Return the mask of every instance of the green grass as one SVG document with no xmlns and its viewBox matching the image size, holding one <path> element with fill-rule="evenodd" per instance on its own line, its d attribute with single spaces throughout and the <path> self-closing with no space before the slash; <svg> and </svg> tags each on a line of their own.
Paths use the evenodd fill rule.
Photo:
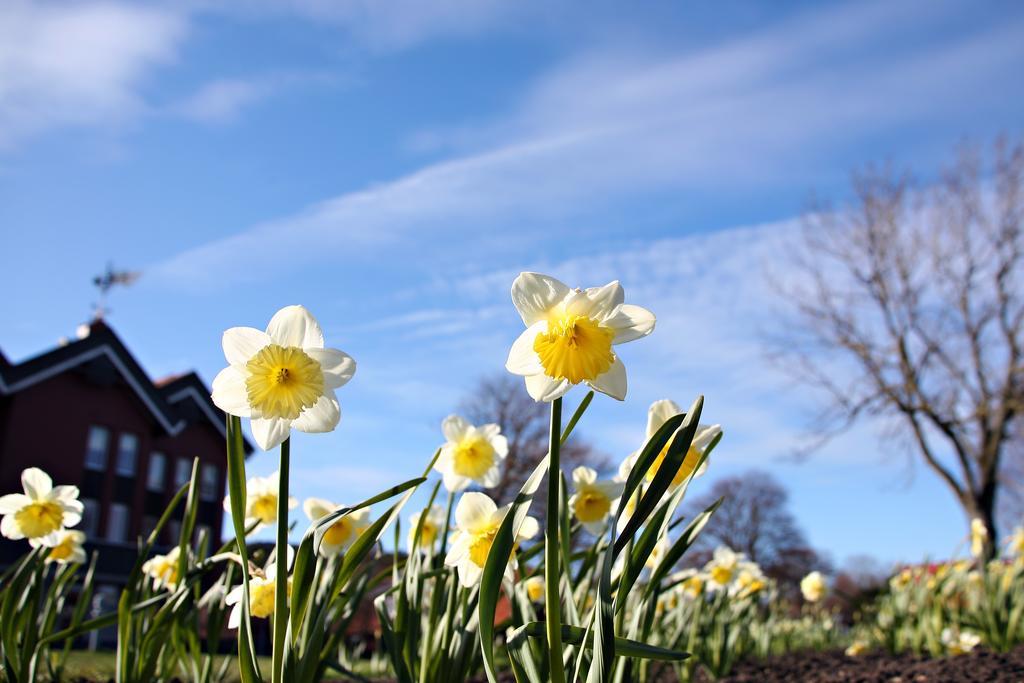
<svg viewBox="0 0 1024 683">
<path fill-rule="evenodd" d="M 93 652 L 81 650 L 71 652 L 68 658 L 64 676 L 66 680 L 84 679 L 89 681 L 106 682 L 114 677 L 114 653 L 110 651 L 101 651 Z M 269 657 L 261 657 L 258 662 L 262 670 L 266 672 L 270 671 L 271 661 Z M 237 676 L 237 667 L 232 663 L 228 680 L 233 682 L 239 680 Z M 217 666 L 221 665 L 223 658 L 217 657 Z"/>
</svg>

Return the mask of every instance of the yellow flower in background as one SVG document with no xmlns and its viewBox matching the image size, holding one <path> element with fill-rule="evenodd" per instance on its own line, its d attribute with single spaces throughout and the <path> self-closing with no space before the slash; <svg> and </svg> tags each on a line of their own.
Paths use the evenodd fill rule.
<svg viewBox="0 0 1024 683">
<path fill-rule="evenodd" d="M 327 528 L 318 530 L 316 535 L 318 552 L 325 557 L 332 557 L 346 551 L 358 537 L 369 525 L 369 511 L 366 507 L 351 512 L 337 520 Z M 314 522 L 344 506 L 319 498 L 307 498 L 303 504 L 303 509 L 308 518 Z"/>
<path fill-rule="evenodd" d="M 75 530 L 64 530 L 57 532 L 60 540 L 49 550 L 44 561 L 61 564 L 76 563 L 81 564 L 86 562 L 87 558 L 83 545 L 87 537 L 83 532 Z"/>
<path fill-rule="evenodd" d="M 540 602 L 543 600 L 545 593 L 545 586 L 543 576 L 532 576 L 524 582 L 528 599 L 532 602 Z"/>
<path fill-rule="evenodd" d="M 550 276 L 525 272 L 517 277 L 512 286 L 512 300 L 527 328 L 513 344 L 506 365 L 508 372 L 525 377 L 528 392 L 535 400 L 549 402 L 564 395 L 572 386 L 581 383 L 619 400 L 624 400 L 627 388 L 625 368 L 612 347 L 645 336 L 655 328 L 655 316 L 647 309 L 624 303 L 624 292 L 617 280 L 597 288 L 573 289 Z"/>
<path fill-rule="evenodd" d="M 246 527 L 257 523 L 256 530 L 276 523 L 277 517 L 279 482 L 279 472 L 275 472 L 266 477 L 251 477 L 246 483 L 245 520 Z M 297 498 L 289 497 L 288 502 L 288 509 L 294 509 L 298 504 Z M 230 497 L 225 497 L 223 504 L 224 510 L 230 512 Z"/>
<path fill-rule="evenodd" d="M 434 468 L 442 474 L 445 486 L 450 492 L 462 491 L 474 482 L 486 488 L 492 487 L 500 483 L 502 462 L 508 453 L 507 438 L 500 433 L 500 427 L 496 424 L 486 424 L 478 427 L 470 424 L 466 419 L 456 415 L 450 415 L 442 423 L 442 431 L 446 439 Z"/>
<path fill-rule="evenodd" d="M 988 531 L 983 521 L 977 517 L 971 520 L 970 531 L 970 551 L 972 556 L 977 558 L 983 554 L 988 537 Z"/>
<path fill-rule="evenodd" d="M 730 589 L 731 593 L 740 598 L 750 597 L 764 590 L 767 586 L 767 581 L 760 567 L 756 563 L 747 561 L 740 563 L 737 576 L 733 585 Z"/>
<path fill-rule="evenodd" d="M 947 627 L 941 633 L 940 639 L 948 654 L 953 655 L 960 655 L 972 651 L 981 641 L 980 635 L 967 631 L 959 631 L 958 629 Z"/>
<path fill-rule="evenodd" d="M 452 538 L 451 547 L 445 559 L 445 565 L 457 567 L 460 581 L 463 586 L 470 587 L 478 583 L 496 534 L 511 506 L 507 505 L 499 509 L 491 498 L 482 493 L 470 492 L 462 496 L 455 510 L 456 530 Z M 516 537 L 516 543 L 532 538 L 540 530 L 537 521 L 531 517 L 525 517 Z M 515 561 L 514 555 L 505 571 L 505 578 L 510 581 L 513 579 L 513 567 Z"/>
<path fill-rule="evenodd" d="M 212 399 L 217 406 L 229 414 L 250 419 L 253 437 L 263 450 L 270 450 L 287 439 L 292 428 L 305 432 L 316 433 L 333 431 L 340 419 L 340 406 L 333 391 L 349 381 L 355 373 L 356 362 L 343 352 L 325 347 L 323 333 L 317 320 L 303 306 L 289 306 L 277 311 L 264 332 L 250 327 L 229 328 L 223 335 L 222 346 L 229 366 L 220 372 L 213 381 Z"/>
<path fill-rule="evenodd" d="M 849 657 L 856 657 L 861 655 L 868 651 L 869 647 L 865 641 L 861 640 L 855 640 L 845 651 L 845 655 Z"/>
<path fill-rule="evenodd" d="M 250 593 L 249 609 L 252 616 L 258 618 L 267 618 L 274 614 L 275 608 L 275 592 L 277 584 L 277 572 L 275 552 L 271 552 L 266 561 L 265 567 L 261 570 L 255 569 L 250 573 L 249 589 Z M 241 625 L 242 611 L 242 602 L 244 595 L 244 586 L 240 584 L 227 593 L 225 600 L 225 604 L 233 607 L 229 616 L 228 629 L 236 629 Z M 287 545 L 287 565 L 290 571 L 294 556 L 294 549 Z M 288 576 L 283 580 L 287 581 L 287 596 L 290 601 L 292 589 L 292 577 Z"/>
<path fill-rule="evenodd" d="M 573 470 L 572 479 L 574 492 L 568 502 L 570 509 L 586 530 L 594 535 L 600 535 L 604 529 L 605 523 L 624 488 L 624 482 L 610 480 L 598 481 L 596 470 L 585 466 L 579 466 Z"/>
<path fill-rule="evenodd" d="M 180 547 L 175 547 L 165 555 L 156 555 L 145 562 L 142 567 L 143 573 L 151 577 L 155 587 L 164 587 L 173 588 L 177 585 L 179 570 Z"/>
<path fill-rule="evenodd" d="M 744 561 L 744 556 L 725 546 L 719 546 L 714 552 L 712 560 L 705 567 L 705 571 L 710 580 L 709 589 L 720 590 L 726 588 L 733 580 L 738 572 L 740 562 Z"/>
<path fill-rule="evenodd" d="M 441 505 L 433 504 L 430 509 L 413 513 L 410 518 L 410 526 L 408 534 L 408 547 L 412 550 L 416 530 L 422 518 L 418 547 L 422 550 L 432 549 L 443 531 L 445 520 L 445 510 Z"/>
<path fill-rule="evenodd" d="M 666 535 L 662 535 L 658 540 L 645 562 L 645 568 L 651 571 L 655 571 L 664 559 L 670 547 L 669 539 Z"/>
<path fill-rule="evenodd" d="M 84 506 L 78 499 L 79 491 L 76 486 L 53 486 L 51 478 L 39 468 L 24 469 L 21 478 L 24 494 L 10 494 L 0 497 L 0 535 L 12 540 L 28 539 L 32 547 L 54 547 L 62 540 L 59 532 L 65 528 L 74 526 L 80 522 Z"/>
<path fill-rule="evenodd" d="M 1019 557 L 1024 556 L 1024 527 L 1016 527 L 1008 542 L 1008 549 L 1011 554 Z"/>
<path fill-rule="evenodd" d="M 824 577 L 819 571 L 813 571 L 804 577 L 800 583 L 801 592 L 805 600 L 812 603 L 820 601 L 825 595 L 827 589 L 827 585 Z"/>
</svg>

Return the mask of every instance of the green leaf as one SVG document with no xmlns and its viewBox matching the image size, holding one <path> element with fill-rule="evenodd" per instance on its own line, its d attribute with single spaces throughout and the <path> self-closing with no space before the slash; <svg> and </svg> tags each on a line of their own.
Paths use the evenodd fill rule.
<svg viewBox="0 0 1024 683">
<path fill-rule="evenodd" d="M 651 660 L 664 661 L 681 661 L 689 657 L 689 653 L 659 647 L 620 637 L 615 637 L 614 641 L 616 654 L 626 657 L 632 657 Z M 544 622 L 531 622 L 516 629 L 509 640 L 510 646 L 519 639 L 526 636 L 543 640 L 546 636 Z M 577 626 L 563 625 L 561 629 L 561 636 L 566 643 L 587 645 L 586 630 Z"/>
<path fill-rule="evenodd" d="M 533 498 L 548 467 L 550 457 L 544 457 L 518 493 L 496 534 L 481 576 L 478 608 L 480 641 L 485 671 L 490 682 L 497 683 L 498 673 L 494 655 L 494 619 L 500 592 L 502 579 L 507 565 L 511 558 L 517 534 L 526 517 Z"/>
</svg>

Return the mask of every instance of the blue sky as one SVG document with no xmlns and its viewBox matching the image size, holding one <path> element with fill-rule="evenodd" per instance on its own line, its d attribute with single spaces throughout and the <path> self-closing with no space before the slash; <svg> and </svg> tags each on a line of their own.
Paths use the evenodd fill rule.
<svg viewBox="0 0 1024 683">
<path fill-rule="evenodd" d="M 923 467 L 910 468 L 904 444 L 885 435 L 884 425 L 863 425 L 800 465 L 786 458 L 800 441 L 815 400 L 767 365 L 757 334 L 776 306 L 762 275 L 778 257 L 811 193 L 842 200 L 852 168 L 887 159 L 932 177 L 958 141 L 1023 131 L 1024 8 L 1012 2 L 720 3 L 610 3 L 462 1 L 52 2 L 15 2 L 0 5 L 0 223 L 6 251 L 0 346 L 14 360 L 41 351 L 85 319 L 95 298 L 88 282 L 110 260 L 145 272 L 138 284 L 113 296 L 111 322 L 154 377 L 194 368 L 209 382 L 223 364 L 218 337 L 230 325 L 262 326 L 283 305 L 302 302 L 320 318 L 331 344 L 356 357 L 357 377 L 340 392 L 343 422 L 331 436 L 296 437 L 293 493 L 353 502 L 418 472 L 440 441 L 439 423 L 483 373 L 499 372 L 521 325 L 507 295 L 512 280 L 521 270 L 540 270 L 582 287 L 621 279 L 629 301 L 651 308 L 660 318 L 654 335 L 622 349 L 631 387 L 623 405 L 600 397 L 580 429 L 599 448 L 617 460 L 638 446 L 648 403 L 667 396 L 685 404 L 704 392 L 708 420 L 722 423 L 727 434 L 706 481 L 755 467 L 772 470 L 791 490 L 794 510 L 813 543 L 841 560 L 864 552 L 888 561 L 949 555 L 967 529 L 951 498 Z M 249 463 L 254 474 L 275 470 L 275 454 L 257 454 Z"/>
</svg>

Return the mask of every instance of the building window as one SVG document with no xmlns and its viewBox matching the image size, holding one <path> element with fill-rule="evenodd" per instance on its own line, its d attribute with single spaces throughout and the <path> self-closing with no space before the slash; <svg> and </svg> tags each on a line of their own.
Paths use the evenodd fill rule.
<svg viewBox="0 0 1024 683">
<path fill-rule="evenodd" d="M 170 536 L 169 542 L 171 545 L 175 545 L 179 544 L 182 530 L 182 520 L 169 520 L 167 524 L 168 535 Z"/>
<path fill-rule="evenodd" d="M 94 425 L 90 427 L 87 443 L 87 448 L 85 456 L 85 465 L 86 469 L 101 471 L 105 470 L 107 463 L 107 454 L 109 439 L 109 432 L 106 428 Z"/>
<path fill-rule="evenodd" d="M 220 498 L 219 481 L 219 472 L 217 466 L 207 463 L 202 465 L 200 488 L 200 499 L 206 501 L 215 501 Z"/>
<path fill-rule="evenodd" d="M 189 458 L 179 458 L 176 463 L 175 478 L 175 484 L 176 488 L 179 488 L 190 481 L 191 476 L 192 462 Z"/>
<path fill-rule="evenodd" d="M 110 507 L 106 538 L 112 542 L 126 542 L 128 537 L 129 509 L 127 505 L 120 503 L 112 503 Z"/>
<path fill-rule="evenodd" d="M 164 490 L 166 463 L 166 457 L 163 453 L 157 452 L 153 452 L 150 457 L 147 478 L 147 489 L 151 491 L 160 492 Z"/>
<path fill-rule="evenodd" d="M 84 497 L 81 501 L 83 505 L 83 510 L 82 519 L 80 523 L 79 529 L 86 534 L 87 538 L 96 538 L 99 526 L 99 504 L 97 500 Z"/>
<path fill-rule="evenodd" d="M 135 476 L 136 470 L 136 465 L 138 446 L 138 439 L 134 434 L 124 433 L 119 436 L 117 456 L 115 467 L 115 472 L 119 475 L 129 477 Z"/>
</svg>

